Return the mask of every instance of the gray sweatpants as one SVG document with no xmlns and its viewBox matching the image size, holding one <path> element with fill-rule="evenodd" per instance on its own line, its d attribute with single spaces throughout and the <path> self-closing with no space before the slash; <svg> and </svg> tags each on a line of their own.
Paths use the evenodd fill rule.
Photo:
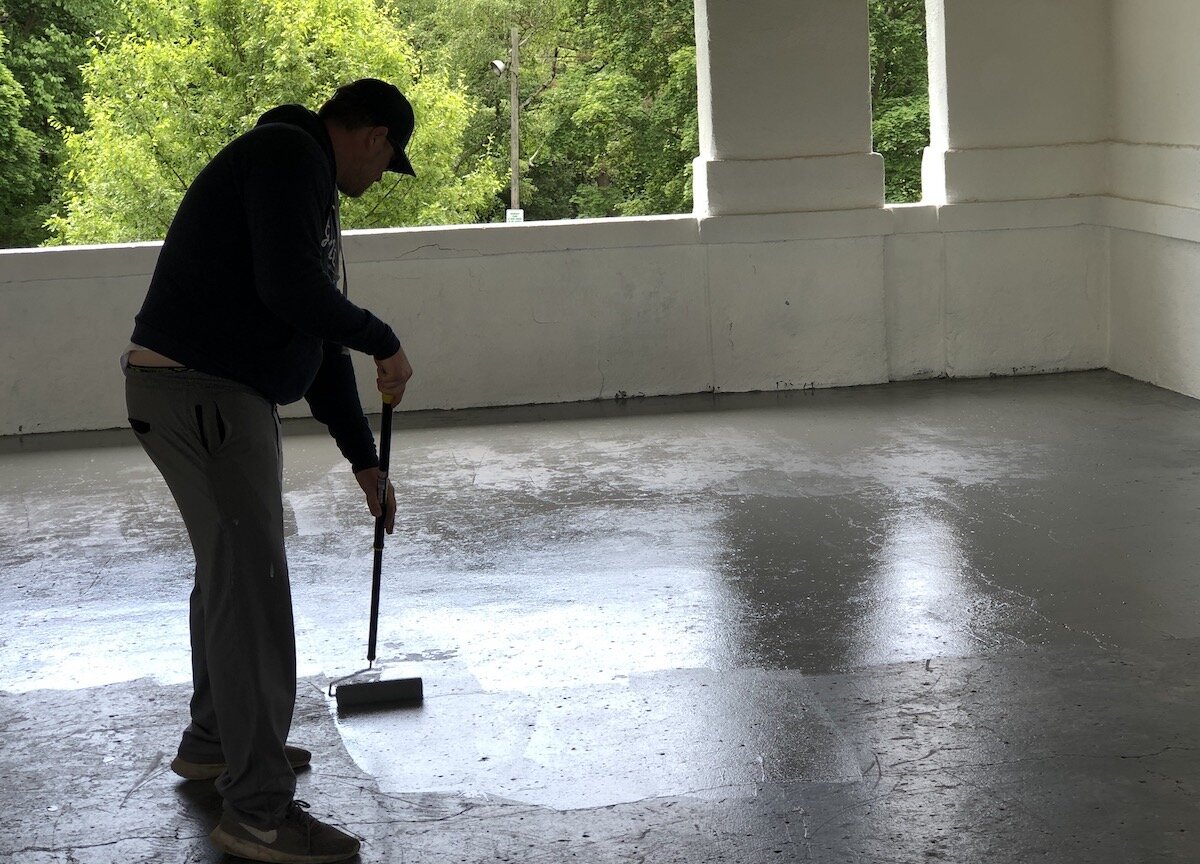
<svg viewBox="0 0 1200 864">
<path fill-rule="evenodd" d="M 190 724 L 184 732 L 178 754 L 189 761 L 228 763 L 216 784 L 228 810 L 255 827 L 269 829 L 280 823 L 295 790 L 295 777 L 284 752 L 296 695 L 295 642 L 290 588 L 284 548 L 281 439 L 277 408 L 249 387 L 195 371 L 130 366 L 125 372 L 128 416 L 140 443 L 162 474 L 179 507 L 197 562 L 190 602 L 190 631 L 194 688 Z"/>
</svg>

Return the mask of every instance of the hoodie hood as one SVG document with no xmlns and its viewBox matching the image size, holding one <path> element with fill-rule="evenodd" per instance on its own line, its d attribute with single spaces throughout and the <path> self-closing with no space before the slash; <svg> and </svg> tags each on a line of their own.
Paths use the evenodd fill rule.
<svg viewBox="0 0 1200 864">
<path fill-rule="evenodd" d="M 332 142 L 322 119 L 314 112 L 299 104 L 287 104 L 270 109 L 260 117 L 256 124 L 257 127 L 269 124 L 286 124 L 301 128 L 317 141 L 329 159 L 331 172 L 336 173 L 336 165 Z"/>
</svg>

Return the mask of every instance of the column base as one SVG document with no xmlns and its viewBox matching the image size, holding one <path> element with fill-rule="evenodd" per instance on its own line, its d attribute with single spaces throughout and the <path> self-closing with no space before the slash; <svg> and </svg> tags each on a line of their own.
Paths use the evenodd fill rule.
<svg viewBox="0 0 1200 864">
<path fill-rule="evenodd" d="M 877 153 L 854 153 L 844 155 L 752 160 L 707 160 L 702 157 L 694 160 L 694 213 L 699 217 L 859 209 L 884 206 L 883 159 Z"/>
<path fill-rule="evenodd" d="M 926 149 L 923 161 L 923 203 L 938 204 L 1059 198 L 1106 194 L 1108 184 L 1108 146 L 1106 142 L 1001 148 L 981 148 L 957 150 Z"/>
</svg>

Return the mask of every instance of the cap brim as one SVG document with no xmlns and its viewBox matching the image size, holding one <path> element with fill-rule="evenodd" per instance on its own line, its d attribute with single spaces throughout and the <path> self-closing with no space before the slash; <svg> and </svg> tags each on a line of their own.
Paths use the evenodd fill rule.
<svg viewBox="0 0 1200 864">
<path fill-rule="evenodd" d="M 392 172 L 404 174 L 415 177 L 416 173 L 403 149 L 397 147 L 393 144 L 395 151 L 395 156 L 388 166 L 387 170 Z"/>
</svg>

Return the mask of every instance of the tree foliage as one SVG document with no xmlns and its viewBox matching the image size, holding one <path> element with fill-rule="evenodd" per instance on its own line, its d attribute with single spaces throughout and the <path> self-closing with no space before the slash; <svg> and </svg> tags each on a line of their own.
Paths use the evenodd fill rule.
<svg viewBox="0 0 1200 864">
<path fill-rule="evenodd" d="M 913 202 L 921 199 L 921 163 L 924 149 L 929 143 L 928 63 L 924 0 L 870 0 L 871 41 L 871 76 L 874 148 L 885 157 L 886 199 L 892 202 Z"/>
<path fill-rule="evenodd" d="M 545 139 L 547 173 L 565 172 L 574 188 L 569 215 L 590 217 L 685 212 L 692 210 L 692 163 L 699 151 L 693 4 L 684 0 L 571 0 L 570 7 L 582 49 L 550 99 L 540 129 Z"/>
<path fill-rule="evenodd" d="M 0 246 L 36 246 L 47 238 L 44 222 L 56 207 L 60 173 L 65 151 L 60 129 L 62 124 L 83 128 L 87 123 L 83 112 L 83 81 L 80 68 L 88 59 L 90 42 L 97 34 L 117 26 L 116 0 L 9 0 L 0 9 L 0 169 Z"/>
<path fill-rule="evenodd" d="M 478 107 L 465 134 L 465 152 L 490 160 L 504 183 L 481 220 L 503 219 L 508 200 L 510 120 L 509 75 L 496 75 L 491 68 L 493 59 L 510 65 L 511 28 L 516 25 L 520 38 L 520 82 L 522 202 L 531 218 L 540 218 L 528 206 L 529 199 L 541 197 L 529 178 L 529 156 L 538 151 L 533 130 L 545 94 L 555 88 L 565 67 L 571 62 L 575 50 L 569 46 L 570 25 L 565 18 L 565 0 L 409 0 L 404 23 L 410 32 L 421 34 L 416 40 L 425 62 L 445 72 Z"/>
<path fill-rule="evenodd" d="M 498 221 L 508 203 L 509 80 L 490 71 L 491 60 L 509 61 L 510 26 L 520 28 L 521 196 L 528 220 L 685 212 L 692 208 L 692 161 L 699 154 L 693 0 L 117 0 L 0 0 L 0 99 L 0 245 L 26 245 L 46 240 L 48 224 L 56 242 L 106 242 L 162 237 L 187 184 L 209 157 L 276 103 L 298 102 L 315 108 L 340 83 L 365 74 L 393 79 L 411 95 L 419 125 L 411 149 L 419 180 L 387 178 L 360 201 L 346 202 L 346 227 Z M 888 201 L 919 200 L 921 155 L 929 136 L 924 0 L 870 0 L 873 138 L 886 163 Z"/>
<path fill-rule="evenodd" d="M 390 178 L 343 208 L 343 225 L 347 228 L 471 222 L 490 200 L 500 179 L 484 160 L 460 161 L 462 135 L 472 111 L 467 99 L 441 75 L 421 69 L 414 52 L 387 9 L 371 0 L 177 0 L 172 4 L 146 0 L 129 7 L 129 28 L 121 38 L 95 48 L 85 69 L 87 130 L 67 132 L 66 212 L 50 221 L 58 241 L 70 243 L 110 242 L 162 238 L 191 179 L 225 143 L 253 126 L 261 112 L 280 103 L 299 103 L 315 108 L 342 82 L 369 75 L 396 81 L 413 103 L 419 130 L 408 149 L 419 178 Z"/>
<path fill-rule="evenodd" d="M 521 199 L 528 219 L 685 212 L 691 209 L 691 162 L 698 155 L 693 0 L 603 0 L 417 0 L 412 4 L 413 30 L 425 34 L 426 55 L 446 69 L 479 102 L 493 107 L 475 118 L 472 137 L 474 151 L 489 154 L 500 172 L 507 175 L 510 113 L 508 79 L 489 72 L 490 60 L 509 62 L 510 26 L 517 26 L 520 34 L 520 89 Z M 500 217 L 509 197 L 503 192 L 488 217 Z"/>
<path fill-rule="evenodd" d="M 36 168 L 39 160 L 35 135 L 22 125 L 22 115 L 27 109 L 29 102 L 24 90 L 7 65 L 0 61 L 0 213 L 10 214 L 19 212 L 26 208 L 39 179 Z M 23 225 L 9 217 L 0 238 L 4 245 L 23 245 Z M 6 47 L 6 37 L 0 31 L 0 52 Z"/>
</svg>

